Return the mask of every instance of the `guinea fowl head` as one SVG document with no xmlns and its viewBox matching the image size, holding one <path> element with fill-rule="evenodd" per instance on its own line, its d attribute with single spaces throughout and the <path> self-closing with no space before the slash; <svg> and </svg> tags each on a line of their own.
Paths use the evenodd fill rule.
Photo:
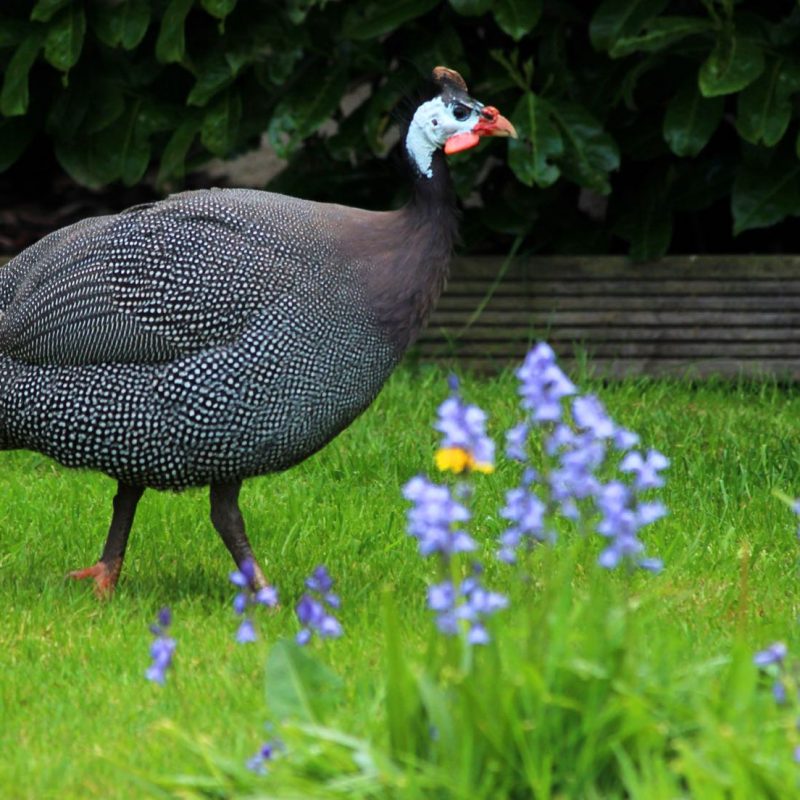
<svg viewBox="0 0 800 800">
<path fill-rule="evenodd" d="M 410 123 L 405 143 L 409 158 L 421 177 L 433 178 L 433 156 L 439 149 L 448 155 L 469 149 L 477 145 L 483 136 L 517 137 L 514 126 L 492 106 L 487 106 L 470 96 L 465 83 L 459 72 L 440 66 L 433 69 L 433 79 L 441 89 L 440 94 L 418 107 Z"/>
</svg>

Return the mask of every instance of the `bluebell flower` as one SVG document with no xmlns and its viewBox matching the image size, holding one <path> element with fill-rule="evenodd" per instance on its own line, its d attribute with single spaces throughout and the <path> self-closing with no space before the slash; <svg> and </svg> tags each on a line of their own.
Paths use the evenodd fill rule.
<svg viewBox="0 0 800 800">
<path fill-rule="evenodd" d="M 669 460 L 662 454 L 655 450 L 650 450 L 645 458 L 637 451 L 630 452 L 623 458 L 619 468 L 622 472 L 631 472 L 634 476 L 636 490 L 643 490 L 662 487 L 666 483 L 659 473 L 670 465 Z"/>
<path fill-rule="evenodd" d="M 508 563 L 514 563 L 516 559 L 516 550 L 526 536 L 537 541 L 544 541 L 547 537 L 545 530 L 545 519 L 546 507 L 542 500 L 529 489 L 523 486 L 506 491 L 506 505 L 500 510 L 500 516 L 512 523 L 500 537 L 501 548 L 497 556 Z"/>
<path fill-rule="evenodd" d="M 258 640 L 253 622 L 248 613 L 253 606 L 275 607 L 278 603 L 278 591 L 273 587 L 265 587 L 255 591 L 252 588 L 255 572 L 255 565 L 252 559 L 245 559 L 239 566 L 238 570 L 231 572 L 229 578 L 232 583 L 241 590 L 234 596 L 233 607 L 236 614 L 244 617 L 237 630 L 235 640 L 241 644 L 251 643 Z"/>
<path fill-rule="evenodd" d="M 563 411 L 561 402 L 563 398 L 575 394 L 576 388 L 573 384 L 555 363 L 555 355 L 551 347 L 544 343 L 538 343 L 527 355 L 522 365 L 515 373 L 520 381 L 519 393 L 522 398 L 522 406 L 531 412 L 532 419 L 537 422 L 556 422 L 561 419 Z"/>
<path fill-rule="evenodd" d="M 463 529 L 454 527 L 471 519 L 466 506 L 456 501 L 447 487 L 432 483 L 422 476 L 415 476 L 403 486 L 403 496 L 413 504 L 407 511 L 408 533 L 418 540 L 420 553 L 424 556 L 438 553 L 447 558 L 458 552 L 466 552 L 474 550 L 476 545 L 473 539 Z"/>
<path fill-rule="evenodd" d="M 495 443 L 488 436 L 485 429 L 487 417 L 484 411 L 477 406 L 464 403 L 459 394 L 457 380 L 451 380 L 451 395 L 439 407 L 437 414 L 437 421 L 433 427 L 444 435 L 435 456 L 436 467 L 440 470 L 457 472 L 472 471 L 491 472 L 494 468 Z"/>
<path fill-rule="evenodd" d="M 755 665 L 761 667 L 765 667 L 774 664 L 781 665 L 786 657 L 788 649 L 784 642 L 776 642 L 765 649 L 755 654 L 753 661 Z"/>
<path fill-rule="evenodd" d="M 595 439 L 609 439 L 613 437 L 616 430 L 616 426 L 608 415 L 604 407 L 597 397 L 590 395 L 576 397 L 572 402 L 573 420 L 578 428 L 589 431 Z"/>
<path fill-rule="evenodd" d="M 448 636 L 456 635 L 459 630 L 459 619 L 468 623 L 467 640 L 469 644 L 486 644 L 491 640 L 484 624 L 485 619 L 498 611 L 507 607 L 508 601 L 504 595 L 487 590 L 482 586 L 477 573 L 462 581 L 457 591 L 450 580 L 430 586 L 428 592 L 428 607 L 436 613 L 436 625 L 440 632 Z"/>
<path fill-rule="evenodd" d="M 509 429 L 506 433 L 506 447 L 505 451 L 508 458 L 515 460 L 524 462 L 527 458 L 526 445 L 528 434 L 528 425 L 524 422 Z"/>
<path fill-rule="evenodd" d="M 171 666 L 176 646 L 176 641 L 168 635 L 168 630 L 171 624 L 171 612 L 168 607 L 164 607 L 158 612 L 156 624 L 149 626 L 155 637 L 151 644 L 150 651 L 152 662 L 146 671 L 144 676 L 149 680 L 164 686 L 166 680 L 166 673 Z"/>
<path fill-rule="evenodd" d="M 268 770 L 266 764 L 273 759 L 277 748 L 276 742 L 271 741 L 263 743 L 257 753 L 246 762 L 246 768 L 260 775 L 267 774 Z"/>
<path fill-rule="evenodd" d="M 331 591 L 334 583 L 325 566 L 318 566 L 306 581 L 306 587 L 311 591 L 302 595 L 295 608 L 296 614 L 302 626 L 295 640 L 301 645 L 306 645 L 312 638 L 315 632 L 322 638 L 339 638 L 343 633 L 343 628 L 332 612 L 340 606 L 339 597 Z"/>
</svg>

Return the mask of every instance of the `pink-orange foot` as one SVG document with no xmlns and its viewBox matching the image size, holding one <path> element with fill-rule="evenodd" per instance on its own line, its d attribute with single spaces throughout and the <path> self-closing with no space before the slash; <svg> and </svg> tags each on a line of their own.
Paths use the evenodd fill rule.
<svg viewBox="0 0 800 800">
<path fill-rule="evenodd" d="M 90 567 L 70 572 L 69 577 L 76 579 L 80 579 L 93 578 L 95 582 L 95 594 L 102 599 L 109 599 L 113 594 L 119 574 L 119 566 L 115 564 L 110 566 L 99 560 L 96 564 Z"/>
</svg>

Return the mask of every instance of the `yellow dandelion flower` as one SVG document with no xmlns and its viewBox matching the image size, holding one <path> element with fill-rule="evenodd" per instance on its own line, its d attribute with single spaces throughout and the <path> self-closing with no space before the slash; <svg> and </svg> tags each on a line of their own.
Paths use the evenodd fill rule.
<svg viewBox="0 0 800 800">
<path fill-rule="evenodd" d="M 471 453 L 462 448 L 454 447 L 438 449 L 435 454 L 435 463 L 438 470 L 443 471 L 451 471 L 458 474 L 467 471 L 476 471 L 484 473 L 490 473 L 494 471 L 493 464 L 482 462 L 477 462 Z"/>
</svg>

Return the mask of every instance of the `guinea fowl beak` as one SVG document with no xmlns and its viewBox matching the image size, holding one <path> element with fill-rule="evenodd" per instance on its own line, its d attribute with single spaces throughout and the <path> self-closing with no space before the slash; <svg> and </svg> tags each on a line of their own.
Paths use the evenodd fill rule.
<svg viewBox="0 0 800 800">
<path fill-rule="evenodd" d="M 447 139 L 444 146 L 444 153 L 449 155 L 469 149 L 477 145 L 483 136 L 497 136 L 518 138 L 517 133 L 513 125 L 508 119 L 501 115 L 495 107 L 486 106 L 481 109 L 481 118 L 471 130 L 456 134 Z"/>
<path fill-rule="evenodd" d="M 513 125 L 508 119 L 501 115 L 495 107 L 491 106 L 485 106 L 481 111 L 481 118 L 473 128 L 472 131 L 480 136 L 501 136 L 505 137 L 518 138 L 517 133 Z"/>
</svg>

